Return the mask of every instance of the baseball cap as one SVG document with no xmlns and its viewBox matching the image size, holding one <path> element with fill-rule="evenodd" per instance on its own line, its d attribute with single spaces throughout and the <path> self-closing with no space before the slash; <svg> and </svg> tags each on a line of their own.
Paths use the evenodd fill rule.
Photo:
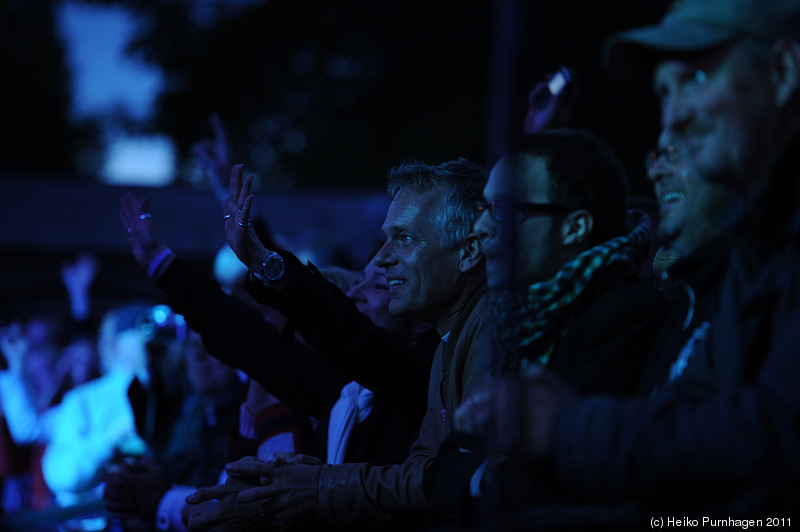
<svg viewBox="0 0 800 532">
<path fill-rule="evenodd" d="M 638 78 L 649 77 L 657 56 L 667 53 L 681 54 L 701 51 L 725 44 L 739 38 L 748 37 L 771 42 L 783 37 L 795 38 L 800 42 L 800 0 L 675 0 L 659 24 L 624 31 L 610 36 L 605 42 L 602 55 L 609 70 L 623 77 Z"/>
</svg>

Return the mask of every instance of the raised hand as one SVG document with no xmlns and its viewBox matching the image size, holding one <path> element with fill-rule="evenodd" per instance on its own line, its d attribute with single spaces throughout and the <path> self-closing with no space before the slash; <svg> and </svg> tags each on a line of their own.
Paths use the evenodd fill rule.
<svg viewBox="0 0 800 532">
<path fill-rule="evenodd" d="M 226 197 L 223 209 L 226 235 L 228 243 L 241 262 L 250 269 L 259 272 L 263 259 L 271 252 L 258 238 L 251 222 L 251 215 L 253 196 L 250 192 L 253 179 L 251 175 L 243 178 L 244 165 L 239 164 L 232 167 L 227 199 Z"/>
<path fill-rule="evenodd" d="M 548 84 L 555 74 L 551 72 L 545 76 L 545 81 L 537 83 L 528 95 L 529 107 L 524 121 L 523 132 L 529 134 L 548 129 L 567 127 L 577 98 L 577 84 L 574 71 L 568 69 L 571 81 L 567 84 L 555 95 L 549 93 Z"/>
<path fill-rule="evenodd" d="M 0 328 L 0 359 L 0 369 L 7 369 L 13 373 L 21 376 L 24 371 L 24 359 L 29 347 L 29 341 L 24 332 L 24 328 L 21 322 L 16 321 Z"/>
<path fill-rule="evenodd" d="M 98 262 L 94 255 L 87 253 L 81 253 L 73 262 L 65 261 L 61 265 L 62 280 L 68 291 L 83 292 L 88 291 L 95 277 L 98 270 Z"/>
<path fill-rule="evenodd" d="M 97 259 L 91 253 L 83 253 L 72 262 L 64 261 L 61 266 L 62 280 L 70 298 L 70 304 L 73 317 L 77 320 L 85 319 L 88 315 L 90 310 L 90 301 L 89 294 L 90 288 L 99 268 Z"/>
<path fill-rule="evenodd" d="M 147 270 L 153 260 L 166 249 L 158 228 L 149 211 L 150 198 L 144 197 L 139 201 L 131 193 L 125 193 L 120 203 L 120 215 L 123 225 L 123 229 L 136 261 L 143 269 Z"/>
<path fill-rule="evenodd" d="M 197 159 L 198 171 L 210 174 L 210 183 L 212 190 L 222 204 L 227 196 L 228 182 L 228 170 L 230 166 L 230 151 L 226 133 L 222 121 L 215 112 L 210 118 L 214 138 L 200 140 L 190 148 L 190 153 Z"/>
</svg>

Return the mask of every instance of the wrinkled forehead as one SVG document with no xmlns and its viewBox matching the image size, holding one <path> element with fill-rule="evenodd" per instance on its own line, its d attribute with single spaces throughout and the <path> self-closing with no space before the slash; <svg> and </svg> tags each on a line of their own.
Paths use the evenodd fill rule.
<svg viewBox="0 0 800 532">
<path fill-rule="evenodd" d="M 443 187 L 437 186 L 423 192 L 419 192 L 409 189 L 404 189 L 399 192 L 390 203 L 382 229 L 385 235 L 393 229 L 414 228 L 424 223 L 429 222 L 429 216 L 442 200 L 444 193 Z"/>
</svg>

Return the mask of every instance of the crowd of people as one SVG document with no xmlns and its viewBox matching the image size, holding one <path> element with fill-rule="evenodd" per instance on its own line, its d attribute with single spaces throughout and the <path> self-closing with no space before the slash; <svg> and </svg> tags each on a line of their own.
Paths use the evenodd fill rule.
<svg viewBox="0 0 800 532">
<path fill-rule="evenodd" d="M 214 275 L 176 254 L 163 239 L 148 199 L 125 194 L 120 203 L 122 226 L 134 259 L 163 295 L 163 302 L 132 302 L 105 313 L 92 341 L 87 294 L 97 264 L 86 257 L 64 268 L 76 332 L 68 338 L 34 319 L 5 325 L 0 338 L 7 368 L 0 374 L 5 433 L 0 433 L 5 512 L 94 502 L 106 509 L 108 530 L 639 530 L 697 523 L 724 529 L 791 525 L 800 515 L 800 457 L 797 337 L 800 333 L 798 190 L 800 174 L 800 3 L 795 0 L 678 0 L 658 24 L 609 35 L 601 57 L 613 74 L 651 83 L 661 104 L 661 132 L 644 164 L 658 209 L 644 213 L 641 199 L 630 196 L 626 171 L 602 137 L 584 129 L 566 127 L 577 95 L 574 71 L 564 87 L 535 86 L 520 139 L 489 169 L 462 158 L 435 165 L 410 160 L 388 171 L 389 206 L 381 229 L 384 238 L 360 273 L 302 261 L 274 235 L 254 205 L 253 180 L 242 164 L 232 165 L 220 122 L 215 120 L 216 140 L 197 145 L 196 153 L 215 176 L 227 242 L 220 254 L 229 268 Z"/>
</svg>

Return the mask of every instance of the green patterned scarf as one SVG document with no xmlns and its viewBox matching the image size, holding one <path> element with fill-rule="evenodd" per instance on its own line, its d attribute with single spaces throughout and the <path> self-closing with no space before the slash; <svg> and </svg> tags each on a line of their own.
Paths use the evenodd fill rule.
<svg viewBox="0 0 800 532">
<path fill-rule="evenodd" d="M 561 338 L 567 333 L 570 325 L 583 306 L 608 289 L 638 274 L 640 267 L 649 255 L 651 237 L 647 215 L 639 211 L 629 211 L 629 220 L 634 229 L 626 235 L 614 238 L 585 251 L 569 262 L 550 280 L 533 284 L 523 291 L 505 291 L 496 299 L 494 335 L 499 351 L 499 364 L 497 368 L 500 373 L 515 373 L 534 361 L 546 365 Z"/>
</svg>

